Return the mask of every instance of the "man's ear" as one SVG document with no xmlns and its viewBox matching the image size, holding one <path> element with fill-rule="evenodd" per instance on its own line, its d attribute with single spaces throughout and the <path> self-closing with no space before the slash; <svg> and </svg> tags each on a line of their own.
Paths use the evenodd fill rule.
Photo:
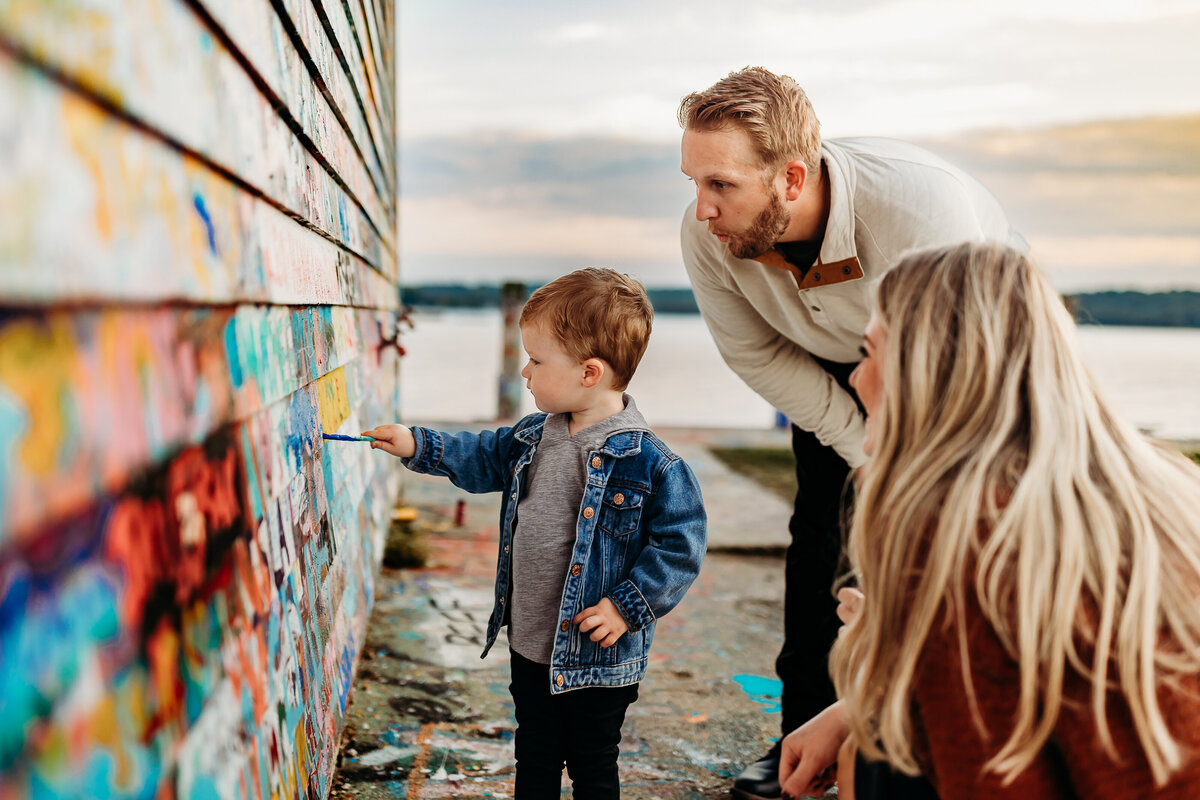
<svg viewBox="0 0 1200 800">
<path fill-rule="evenodd" d="M 784 166 L 784 176 L 786 181 L 785 198 L 790 201 L 798 199 L 803 191 L 807 178 L 807 166 L 803 160 L 797 159 L 787 162 Z"/>
<path fill-rule="evenodd" d="M 595 358 L 591 358 L 583 362 L 583 385 L 589 388 L 598 385 L 605 375 L 607 370 L 607 366 L 602 359 Z"/>
</svg>

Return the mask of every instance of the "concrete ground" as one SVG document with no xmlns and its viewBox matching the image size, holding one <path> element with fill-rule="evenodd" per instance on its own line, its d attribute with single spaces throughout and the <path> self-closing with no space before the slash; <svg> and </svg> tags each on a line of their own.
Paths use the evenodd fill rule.
<svg viewBox="0 0 1200 800">
<path fill-rule="evenodd" d="M 479 659 L 491 604 L 497 533 L 498 495 L 475 496 L 460 492 L 443 479 L 409 475 L 403 502 L 420 510 L 414 529 L 428 540 L 429 558 L 424 568 L 383 570 L 348 711 L 339 767 L 332 794 L 336 798 L 501 798 L 513 795 L 512 706 L 508 691 L 508 655 L 503 633 L 486 660 Z M 625 722 L 620 762 L 624 798 L 726 798 L 732 777 L 769 747 L 778 734 L 778 684 L 772 668 L 782 631 L 783 567 L 780 548 L 786 543 L 787 504 L 725 468 L 708 453 L 706 445 L 742 446 L 789 445 L 784 432 L 668 430 L 659 433 L 697 472 L 709 511 L 711 549 L 699 578 L 679 607 L 659 622 L 647 676 Z M 460 525 L 454 522 L 458 502 L 464 502 Z"/>
</svg>

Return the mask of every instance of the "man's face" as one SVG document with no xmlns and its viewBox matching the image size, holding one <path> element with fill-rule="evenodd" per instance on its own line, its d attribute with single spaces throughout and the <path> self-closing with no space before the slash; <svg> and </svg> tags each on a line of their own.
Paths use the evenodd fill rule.
<svg viewBox="0 0 1200 800">
<path fill-rule="evenodd" d="M 771 183 L 760 165 L 748 134 L 736 127 L 712 131 L 688 129 L 684 132 L 681 148 L 681 170 L 695 183 L 697 197 L 696 218 L 707 224 L 708 230 L 727 246 L 736 258 L 754 258 L 770 250 L 783 235 L 790 222 L 790 216 L 783 204 L 779 189 Z"/>
</svg>

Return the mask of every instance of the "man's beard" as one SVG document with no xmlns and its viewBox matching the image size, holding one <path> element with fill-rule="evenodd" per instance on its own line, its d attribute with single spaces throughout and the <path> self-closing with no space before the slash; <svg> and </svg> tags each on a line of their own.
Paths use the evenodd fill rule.
<svg viewBox="0 0 1200 800">
<path fill-rule="evenodd" d="M 786 231 L 790 221 L 789 215 L 777 193 L 770 191 L 770 198 L 767 205 L 754 219 L 745 232 L 738 234 L 729 234 L 727 245 L 731 254 L 737 258 L 752 259 L 762 255 L 774 247 Z"/>
</svg>

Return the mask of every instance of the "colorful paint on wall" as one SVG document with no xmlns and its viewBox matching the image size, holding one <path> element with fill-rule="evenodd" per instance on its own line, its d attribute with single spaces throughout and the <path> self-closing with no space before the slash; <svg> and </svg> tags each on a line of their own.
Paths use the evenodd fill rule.
<svg viewBox="0 0 1200 800">
<path fill-rule="evenodd" d="M 0 168 L 0 254 L 0 798 L 322 798 L 327 796 L 354 669 L 371 607 L 386 520 L 399 483 L 397 468 L 362 447 L 323 442 L 320 434 L 396 418 L 399 380 L 394 123 L 394 14 L 390 3 L 144 0 L 123 4 L 8 2 L 0 2 Z"/>
</svg>

